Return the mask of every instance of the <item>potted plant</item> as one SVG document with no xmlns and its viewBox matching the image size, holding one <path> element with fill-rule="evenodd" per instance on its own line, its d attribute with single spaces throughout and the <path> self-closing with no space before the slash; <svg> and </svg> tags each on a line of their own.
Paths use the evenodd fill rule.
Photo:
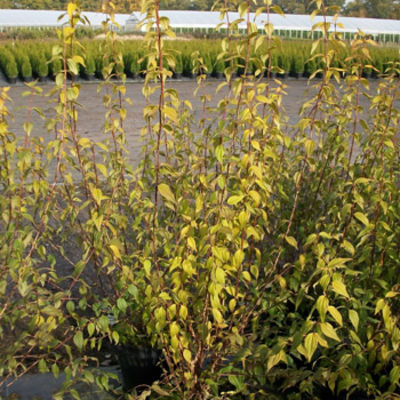
<svg viewBox="0 0 400 400">
<path fill-rule="evenodd" d="M 21 72 L 20 74 L 22 78 L 25 82 L 31 82 L 32 80 L 32 68 L 28 57 L 27 56 L 23 56 L 21 60 Z"/>
<path fill-rule="evenodd" d="M 224 77 L 225 65 L 224 61 L 220 58 L 217 58 L 214 65 L 214 69 L 213 74 L 214 72 L 214 77 L 218 79 L 222 79 Z"/>
<path fill-rule="evenodd" d="M 182 54 L 177 54 L 175 60 L 175 70 L 173 76 L 176 79 L 182 79 L 183 69 Z"/>
<path fill-rule="evenodd" d="M 304 58 L 302 54 L 298 53 L 293 55 L 295 56 L 292 58 L 292 62 L 291 75 L 297 79 L 303 76 L 305 67 L 304 62 Z"/>
<path fill-rule="evenodd" d="M 88 52 L 85 62 L 85 66 L 83 68 L 82 74 L 83 78 L 89 81 L 91 81 L 95 79 L 95 75 L 96 67 L 94 58 L 92 54 Z"/>
<path fill-rule="evenodd" d="M 315 60 L 314 59 L 310 59 L 305 63 L 305 67 L 304 76 L 309 78 L 311 75 L 315 72 L 316 68 Z"/>
<path fill-rule="evenodd" d="M 288 74 L 290 70 L 290 60 L 287 54 L 282 53 L 282 54 L 279 55 L 278 60 L 278 65 L 280 69 L 280 72 L 278 72 L 278 76 L 283 79 L 287 78 Z"/>
<path fill-rule="evenodd" d="M 5 71 L 8 82 L 13 84 L 17 82 L 16 81 L 18 76 L 18 70 L 14 57 L 10 57 L 5 66 Z"/>
</svg>

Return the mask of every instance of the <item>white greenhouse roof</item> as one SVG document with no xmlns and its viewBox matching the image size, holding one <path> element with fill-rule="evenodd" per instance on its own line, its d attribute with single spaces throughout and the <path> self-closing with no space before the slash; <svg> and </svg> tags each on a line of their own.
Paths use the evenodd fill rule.
<svg viewBox="0 0 400 400">
<path fill-rule="evenodd" d="M 60 21 L 58 21 L 59 16 L 66 13 L 64 11 L 42 10 L 21 10 L 0 10 L 0 27 L 53 27 L 60 26 L 68 21 L 66 16 Z M 102 23 L 106 18 L 105 14 L 98 12 L 83 12 L 82 15 L 87 17 L 93 27 L 100 27 Z M 115 14 L 115 21 L 123 27 L 126 21 L 129 17 L 129 14 Z"/>
<path fill-rule="evenodd" d="M 220 12 L 188 11 L 169 11 L 161 10 L 160 15 L 169 18 L 171 27 L 175 28 L 178 27 L 184 28 L 188 27 L 199 28 L 212 28 L 225 21 L 220 19 Z M 400 20 L 393 20 L 365 18 L 339 17 L 336 23 L 342 23 L 345 28 L 340 28 L 336 26 L 336 31 L 351 32 L 357 32 L 359 28 L 366 33 L 376 34 L 381 33 L 400 33 Z M 284 16 L 277 14 L 270 14 L 270 21 L 274 26 L 275 29 L 289 30 L 305 30 L 309 31 L 314 23 L 323 22 L 322 16 L 316 16 L 312 22 L 310 15 L 294 15 L 288 14 Z M 251 19 L 261 28 L 265 25 L 267 17 L 263 13 L 255 19 L 255 14 L 251 13 Z M 230 22 L 239 19 L 239 14 L 231 12 L 229 15 Z M 133 13 L 139 20 L 143 18 L 139 13 Z M 244 28 L 246 25 L 244 20 L 243 23 L 239 24 L 239 28 Z M 328 21 L 332 22 L 333 18 L 328 16 Z M 332 23 L 331 31 L 335 29 Z"/>
<path fill-rule="evenodd" d="M 0 10 L 0 28 L 5 27 L 42 27 L 59 26 L 66 22 L 66 16 L 62 21 L 58 21 L 58 17 L 65 12 L 59 11 L 35 10 L 22 10 Z M 169 11 L 161 10 L 160 15 L 169 18 L 171 27 L 176 28 L 214 28 L 225 20 L 221 21 L 219 12 L 187 11 Z M 400 20 L 395 20 L 362 18 L 340 17 L 337 22 L 343 24 L 344 28 L 336 27 L 336 31 L 355 32 L 360 29 L 366 33 L 375 34 L 383 33 L 390 34 L 400 34 Z M 275 29 L 287 30 L 304 30 L 309 31 L 313 24 L 323 21 L 322 17 L 317 15 L 312 22 L 309 15 L 289 15 L 283 16 L 276 14 L 270 14 L 270 21 L 274 26 Z M 83 15 L 87 17 L 93 27 L 100 27 L 102 22 L 107 18 L 105 14 L 97 12 L 83 12 Z M 130 16 L 129 14 L 116 14 L 116 22 L 124 27 Z M 262 28 L 266 21 L 266 14 L 261 14 L 255 21 L 258 26 Z M 238 12 L 237 13 L 229 13 L 230 22 L 239 18 Z M 138 12 L 131 14 L 140 21 L 144 17 Z M 239 28 L 245 28 L 245 21 L 239 25 Z M 256 15 L 251 13 L 251 20 L 254 21 Z M 328 17 L 328 21 L 332 21 L 332 17 Z M 335 29 L 332 23 L 331 31 Z"/>
</svg>

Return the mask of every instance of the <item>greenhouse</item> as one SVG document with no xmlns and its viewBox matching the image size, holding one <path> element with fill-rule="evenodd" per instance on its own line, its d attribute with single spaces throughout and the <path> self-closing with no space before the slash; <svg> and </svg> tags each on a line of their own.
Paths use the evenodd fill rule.
<svg viewBox="0 0 400 400">
<path fill-rule="evenodd" d="M 352 39 L 360 28 L 364 33 L 371 35 L 373 39 L 382 42 L 400 42 L 400 20 L 394 20 L 375 19 L 367 18 L 362 18 L 340 17 L 335 23 L 332 17 L 328 17 L 328 21 L 332 22 L 331 31 L 335 31 L 343 34 L 345 39 Z M 217 26 L 223 33 L 226 28 L 225 20 L 220 20 L 220 12 L 182 11 L 160 11 L 161 16 L 169 18 L 171 27 L 178 33 L 190 33 L 197 32 L 210 33 L 214 32 Z M 312 22 L 310 15 L 288 15 L 282 16 L 278 14 L 270 14 L 270 21 L 273 25 L 275 29 L 275 34 L 282 37 L 303 39 L 312 38 L 316 38 L 322 33 L 317 30 L 311 33 L 313 24 L 324 21 L 321 16 L 316 16 Z M 267 19 L 265 13 L 257 17 L 255 14 L 251 14 L 251 20 L 256 23 L 259 31 L 262 31 Z M 126 29 L 131 30 L 135 27 L 134 21 L 140 21 L 143 17 L 138 13 L 133 13 L 125 25 Z M 240 18 L 238 13 L 231 12 L 228 17 L 231 22 Z M 246 27 L 245 20 L 238 25 L 239 33 L 245 33 Z"/>
<path fill-rule="evenodd" d="M 33 28 L 31 29 L 40 28 L 53 28 L 61 26 L 67 22 L 67 17 L 65 16 L 59 21 L 59 17 L 65 13 L 61 11 L 39 10 L 0 10 L 0 32 L 12 28 Z M 94 29 L 98 29 L 102 27 L 102 21 L 105 21 L 106 17 L 105 13 L 95 12 L 83 12 L 82 15 L 88 19 L 92 28 Z M 127 14 L 115 14 L 115 21 L 123 27 L 130 16 Z"/>
<path fill-rule="evenodd" d="M 400 43 L 400 20 L 341 17 L 335 22 L 332 17 L 328 17 L 328 21 L 332 22 L 331 31 L 342 33 L 345 39 L 352 39 L 359 29 L 368 34 L 376 41 Z M 170 25 L 176 33 L 213 33 L 218 26 L 222 34 L 226 29 L 226 21 L 220 19 L 220 12 L 188 11 L 167 11 L 163 10 L 159 13 L 170 20 Z M 66 17 L 58 20 L 62 12 L 58 11 L 36 10 L 0 10 L 0 31 L 16 27 L 35 28 L 52 28 L 60 26 L 66 22 Z M 298 39 L 316 38 L 322 34 L 319 30 L 312 31 L 313 24 L 324 21 L 319 15 L 312 21 L 309 15 L 290 15 L 282 16 L 278 14 L 270 14 L 270 21 L 274 26 L 276 35 L 286 38 Z M 115 19 L 121 30 L 132 31 L 136 30 L 138 24 L 143 18 L 139 11 L 131 14 L 116 14 Z M 98 12 L 84 12 L 83 14 L 90 22 L 92 29 L 98 29 L 102 27 L 102 23 L 106 18 L 105 14 Z M 266 22 L 266 15 L 262 14 L 256 18 L 256 14 L 251 14 L 251 20 L 255 23 L 261 33 Z M 238 13 L 233 13 L 228 14 L 230 22 L 240 18 Z M 239 32 L 245 33 L 246 27 L 245 20 L 238 25 Z"/>
</svg>

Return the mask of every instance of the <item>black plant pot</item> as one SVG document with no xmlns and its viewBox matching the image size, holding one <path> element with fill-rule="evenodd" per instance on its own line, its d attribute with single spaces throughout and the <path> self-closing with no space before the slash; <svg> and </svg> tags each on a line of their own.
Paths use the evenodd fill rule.
<svg viewBox="0 0 400 400">
<path fill-rule="evenodd" d="M 96 78 L 100 80 L 104 80 L 104 77 L 102 72 L 96 72 L 95 74 Z"/>
<path fill-rule="evenodd" d="M 130 71 L 127 72 L 127 77 L 134 80 L 138 79 L 138 75 L 139 77 L 138 73 Z"/>
<path fill-rule="evenodd" d="M 162 351 L 148 347 L 131 347 L 127 346 L 121 348 L 118 353 L 118 357 L 121 369 L 123 381 L 123 387 L 125 391 L 129 391 L 137 387 L 137 391 L 139 392 L 145 388 L 145 386 L 149 386 L 161 378 L 163 370 L 161 366 L 162 360 Z"/>
<path fill-rule="evenodd" d="M 195 74 L 194 74 L 191 72 L 187 72 L 186 71 L 185 76 L 190 79 L 194 79 L 195 78 Z"/>
<path fill-rule="evenodd" d="M 24 82 L 27 82 L 28 83 L 33 81 L 33 77 L 32 76 L 28 77 L 27 76 L 22 78 Z"/>
<path fill-rule="evenodd" d="M 83 73 L 82 76 L 86 81 L 94 81 L 96 78 L 94 73 Z"/>
<path fill-rule="evenodd" d="M 298 72 L 294 72 L 290 75 L 293 77 L 297 79 L 299 79 L 302 75 L 303 74 Z"/>
<path fill-rule="evenodd" d="M 224 77 L 224 73 L 222 72 L 214 72 L 214 74 L 213 74 L 216 79 L 223 79 Z"/>
<path fill-rule="evenodd" d="M 279 73 L 278 76 L 278 78 L 282 79 L 286 79 L 288 76 L 288 74 L 286 73 L 282 73 L 284 74 Z"/>
<path fill-rule="evenodd" d="M 181 79 L 182 77 L 182 72 L 174 72 L 173 77 L 175 79 Z"/>
<path fill-rule="evenodd" d="M 369 71 L 363 71 L 363 75 L 362 73 L 363 78 L 370 79 L 372 77 L 372 73 Z"/>
<path fill-rule="evenodd" d="M 17 82 L 17 78 L 15 77 L 7 77 L 7 79 L 8 83 L 13 84 L 15 84 Z"/>
<path fill-rule="evenodd" d="M 374 79 L 378 79 L 379 77 L 379 72 L 373 70 L 371 74 L 371 77 Z"/>
</svg>

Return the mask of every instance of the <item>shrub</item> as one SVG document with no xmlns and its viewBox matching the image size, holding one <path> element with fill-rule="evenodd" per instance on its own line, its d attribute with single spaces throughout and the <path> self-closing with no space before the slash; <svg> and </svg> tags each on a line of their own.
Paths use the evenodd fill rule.
<svg viewBox="0 0 400 400">
<path fill-rule="evenodd" d="M 177 54 L 175 58 L 176 63 L 175 72 L 178 74 L 182 74 L 183 72 L 183 67 L 182 56 L 181 54 Z"/>
<path fill-rule="evenodd" d="M 324 73 L 302 104 L 299 120 L 293 123 L 282 106 L 285 84 L 245 75 L 226 81 L 214 106 L 202 77 L 198 77 L 202 115 L 166 81 L 171 72 L 160 64 L 172 54 L 163 36 L 173 35 L 166 20 L 158 18 L 158 1 L 143 1 L 143 11 L 147 14 L 144 56 L 139 59 L 144 72 L 143 155 L 138 166 L 132 164 L 126 146 L 126 87 L 112 79 L 115 66 L 123 57 L 110 27 L 96 52 L 105 80 L 99 86 L 105 106 L 104 142 L 80 135 L 79 85 L 60 74 L 49 94 L 56 104 L 45 124 L 55 139 L 47 141 L 30 137 L 31 123 L 24 124 L 25 135 L 22 141 L 8 130 L 7 89 L 0 92 L 2 111 L 0 153 L 0 308 L 1 318 L 0 385 L 28 371 L 64 373 L 67 381 L 63 389 L 78 398 L 72 380 L 93 381 L 103 390 L 111 388 L 110 374 L 92 369 L 99 361 L 101 351 L 126 353 L 133 346 L 136 354 L 163 355 L 162 376 L 155 383 L 129 390 L 125 397 L 181 400 L 264 399 L 395 398 L 400 393 L 399 254 L 400 218 L 398 115 L 398 83 L 393 64 L 372 94 L 360 74 L 367 59 L 368 43 L 363 36 L 338 46 L 347 46 L 347 75 L 338 86 L 324 60 L 335 54 L 338 43 L 328 35 L 329 24 L 320 25 L 327 46 L 318 46 L 306 65 L 309 75 L 321 67 Z M 261 42 L 254 33 L 242 38 L 230 37 L 220 45 L 221 60 L 236 67 L 265 64 L 265 54 L 276 56 L 280 67 L 288 71 L 295 49 L 282 53 L 274 36 L 263 37 L 264 50 L 257 47 Z M 59 33 L 68 76 L 72 71 L 70 57 L 81 54 L 79 44 L 66 28 Z M 198 65 L 202 48 L 193 53 L 187 44 L 180 44 L 187 72 Z M 68 6 L 69 24 L 84 22 L 75 1 Z M 253 25 L 243 3 L 237 7 L 244 18 L 231 23 L 248 22 L 248 31 Z M 2 47 L 0 61 L 9 56 Z M 363 113 L 361 98 L 365 98 L 367 106 Z"/>
<path fill-rule="evenodd" d="M 283 53 L 278 56 L 278 65 L 282 72 L 281 74 L 284 75 L 290 73 L 290 67 L 291 67 L 290 63 L 290 59 L 288 55 Z"/>
<path fill-rule="evenodd" d="M 43 52 L 40 52 L 38 55 L 37 73 L 38 77 L 39 77 L 43 78 L 48 76 L 49 72 L 49 68 L 47 60 Z"/>
<path fill-rule="evenodd" d="M 214 65 L 214 71 L 221 74 L 222 73 L 224 73 L 225 69 L 225 63 L 223 59 L 219 58 L 219 59 L 217 58 Z"/>
<path fill-rule="evenodd" d="M 296 53 L 298 54 L 295 54 L 292 60 L 292 65 L 291 70 L 296 74 L 302 76 L 305 70 L 305 61 L 303 55 L 300 53 Z"/>
<path fill-rule="evenodd" d="M 0 47 L 0 65 L 3 72 L 8 79 L 14 79 L 18 77 L 18 69 L 16 61 L 13 54 L 6 48 L 2 47 L 1 49 Z"/>
<path fill-rule="evenodd" d="M 23 57 L 20 71 L 20 75 L 24 78 L 31 78 L 32 76 L 32 68 L 28 57 L 24 56 L 26 57 Z"/>
<path fill-rule="evenodd" d="M 137 57 L 133 56 L 132 59 L 130 66 L 130 73 L 135 76 L 140 74 L 140 66 Z"/>
</svg>

